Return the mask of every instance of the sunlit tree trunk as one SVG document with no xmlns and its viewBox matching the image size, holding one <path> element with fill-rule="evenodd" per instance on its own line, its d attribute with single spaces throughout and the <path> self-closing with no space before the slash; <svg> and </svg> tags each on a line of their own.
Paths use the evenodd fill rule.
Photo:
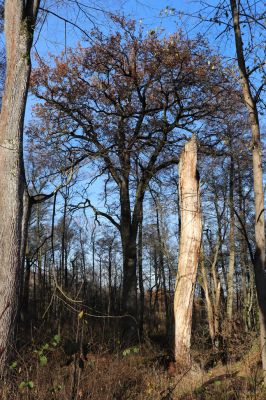
<svg viewBox="0 0 266 400">
<path fill-rule="evenodd" d="M 19 269 L 21 263 L 22 223 L 23 211 L 23 198 L 25 183 L 23 167 L 23 128 L 25 109 L 31 65 L 30 56 L 35 22 L 39 4 L 38 0 L 30 0 L 26 2 L 22 0 L 5 0 L 6 75 L 0 120 L 0 224 L 0 258 L 1 262 L 0 277 L 0 374 L 3 369 L 6 357 L 8 341 L 11 337 L 14 325 L 17 297 L 17 292 Z"/>
<path fill-rule="evenodd" d="M 230 220 L 229 245 L 229 264 L 227 278 L 227 317 L 229 324 L 229 330 L 231 327 L 231 323 L 233 312 L 234 285 L 234 280 L 235 258 L 235 226 L 234 203 L 234 161 L 231 155 L 230 165 L 229 192 L 229 198 Z"/>
<path fill-rule="evenodd" d="M 245 232 L 247 232 L 246 214 L 245 207 L 245 201 L 243 191 L 243 186 L 241 172 L 241 168 L 238 163 L 238 177 L 237 181 L 238 197 L 238 202 L 239 216 L 241 223 L 238 232 L 238 240 L 240 244 L 240 256 L 239 256 L 241 271 L 241 291 L 242 305 L 243 319 L 245 326 L 246 333 L 253 328 L 251 315 L 254 308 L 253 304 L 254 300 L 254 272 L 252 267 L 253 259 L 253 253 L 250 254 L 251 258 L 249 261 L 248 256 L 248 251 L 247 244 L 245 236 Z"/>
<path fill-rule="evenodd" d="M 190 346 L 191 336 L 192 314 L 193 298 L 200 253 L 202 230 L 201 212 L 200 207 L 199 180 L 197 169 L 197 147 L 196 138 L 193 136 L 191 140 L 186 144 L 181 156 L 180 163 L 179 190 L 181 221 L 181 232 L 179 252 L 178 270 L 174 298 L 175 336 L 175 362 L 190 363 Z"/>
<path fill-rule="evenodd" d="M 220 242 L 219 237 L 215 247 L 213 260 L 211 266 L 211 270 L 210 272 L 211 278 L 209 283 L 207 271 L 205 263 L 205 256 L 202 250 L 201 263 L 201 267 L 202 285 L 205 295 L 205 299 L 208 319 L 209 331 L 212 342 L 213 347 L 215 350 L 219 349 L 220 329 L 220 319 L 221 317 L 220 312 L 221 290 L 221 283 L 216 269 L 217 265 L 218 256 L 220 248 Z"/>
<path fill-rule="evenodd" d="M 250 127 L 252 134 L 253 179 L 254 183 L 255 217 L 255 241 L 256 247 L 254 261 L 255 280 L 259 307 L 260 334 L 262 361 L 264 376 L 264 382 L 266 385 L 266 286 L 265 263 L 265 223 L 264 200 L 263 180 L 262 161 L 262 147 L 260 135 L 260 130 L 257 105 L 251 91 L 251 84 L 246 65 L 243 46 L 243 41 L 239 18 L 239 9 L 236 0 L 230 0 L 231 9 L 233 24 L 238 65 L 244 100 L 248 111 Z"/>
<path fill-rule="evenodd" d="M 25 187 L 23 199 L 23 208 L 22 227 L 22 231 L 21 236 L 22 236 L 20 249 L 21 265 L 19 276 L 19 306 L 20 317 L 24 318 L 23 317 L 24 301 L 24 285 L 27 281 L 26 276 L 28 272 L 29 265 L 28 258 L 26 255 L 26 251 L 28 239 L 28 230 L 30 215 L 31 215 L 32 203 L 28 194 L 28 192 Z M 19 318 L 18 321 L 19 324 Z"/>
</svg>

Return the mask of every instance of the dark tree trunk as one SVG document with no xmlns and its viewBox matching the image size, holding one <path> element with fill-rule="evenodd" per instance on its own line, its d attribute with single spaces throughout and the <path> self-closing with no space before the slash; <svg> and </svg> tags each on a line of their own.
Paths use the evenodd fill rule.
<svg viewBox="0 0 266 400">
<path fill-rule="evenodd" d="M 112 283 L 112 243 L 109 244 L 108 253 L 108 314 L 109 316 L 112 312 L 113 308 Z M 110 320 L 109 321 L 110 323 Z"/>
<path fill-rule="evenodd" d="M 139 291 L 140 293 L 139 298 L 140 302 L 139 313 L 139 330 L 140 338 L 144 337 L 143 336 L 143 331 L 144 325 L 143 327 L 144 319 L 144 312 L 145 296 L 143 278 L 143 266 L 142 262 L 143 244 L 143 234 L 142 232 L 143 214 L 141 209 L 141 216 L 139 225 L 138 240 L 138 269 L 139 287 Z"/>
<path fill-rule="evenodd" d="M 138 224 L 132 224 L 130 201 L 128 183 L 122 184 L 120 193 L 121 217 L 121 226 L 120 230 L 123 255 L 123 276 L 122 299 L 122 306 L 125 316 L 123 319 L 123 333 L 122 333 L 126 340 L 132 340 L 137 338 L 138 325 L 137 322 L 137 238 Z"/>
<path fill-rule="evenodd" d="M 136 338 L 137 332 L 137 277 L 136 268 L 137 256 L 136 235 L 132 235 L 130 227 L 122 239 L 123 257 L 123 276 L 122 299 L 122 306 L 124 314 L 128 316 L 123 319 L 123 335 L 125 335 L 125 338 L 131 339 Z"/>
<path fill-rule="evenodd" d="M 28 311 L 29 299 L 29 285 L 30 281 L 31 265 L 30 259 L 26 256 L 26 269 L 25 274 L 24 287 L 22 301 L 22 307 L 23 315 L 27 316 L 26 315 Z"/>
</svg>

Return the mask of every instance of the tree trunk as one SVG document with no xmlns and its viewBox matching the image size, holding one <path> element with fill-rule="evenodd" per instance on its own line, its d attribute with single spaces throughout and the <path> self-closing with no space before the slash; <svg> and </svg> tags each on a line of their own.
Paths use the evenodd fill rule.
<svg viewBox="0 0 266 400">
<path fill-rule="evenodd" d="M 137 236 L 138 224 L 134 227 L 132 223 L 128 184 L 129 183 L 123 183 L 121 189 L 121 196 L 120 200 L 121 208 L 121 229 L 120 229 L 123 257 L 123 276 L 122 299 L 122 306 L 124 314 L 128 316 L 123 318 L 122 322 L 123 328 L 122 334 L 126 340 L 130 341 L 137 337 L 137 332 L 138 328 L 137 323 Z"/>
<path fill-rule="evenodd" d="M 243 230 L 247 231 L 246 217 L 245 208 L 245 202 L 243 194 L 243 187 L 241 173 L 241 168 L 238 163 L 238 169 L 239 173 L 237 182 L 238 186 L 238 201 L 239 215 L 242 222 L 238 231 L 238 238 L 240 245 L 240 254 L 241 280 L 241 293 L 242 303 L 243 321 L 245 325 L 245 331 L 247 332 L 252 329 L 251 316 L 250 310 L 253 309 L 254 279 L 254 272 L 251 264 L 248 258 L 247 249 L 247 244 L 244 235 Z M 251 258 L 251 262 L 253 263 L 253 258 Z"/>
<path fill-rule="evenodd" d="M 231 156 L 230 164 L 230 168 L 229 197 L 230 219 L 229 247 L 229 265 L 227 277 L 227 317 L 229 324 L 229 332 L 231 328 L 231 323 L 233 312 L 233 303 L 234 287 L 233 282 L 234 278 L 235 260 L 235 226 L 234 203 L 234 163 L 233 156 Z"/>
<path fill-rule="evenodd" d="M 157 234 L 159 245 L 159 267 L 160 273 L 162 280 L 163 294 L 164 298 L 165 318 L 165 322 L 166 332 L 169 339 L 172 337 L 171 328 L 171 324 L 168 301 L 168 295 L 166 285 L 165 262 L 165 244 L 163 239 L 162 236 L 160 224 L 160 218 L 159 211 L 160 209 L 160 214 L 162 214 L 162 208 L 158 200 L 155 196 L 153 196 L 154 204 L 155 202 L 156 216 L 156 222 Z"/>
<path fill-rule="evenodd" d="M 140 302 L 139 313 L 139 328 L 140 338 L 144 337 L 143 336 L 144 322 L 144 315 L 145 295 L 143 279 L 143 262 L 142 264 L 143 258 L 143 234 L 142 230 L 143 224 L 143 212 L 141 209 L 141 216 L 139 225 L 138 240 L 138 269 L 139 287 L 139 291 L 140 293 L 139 298 Z"/>
<path fill-rule="evenodd" d="M 262 161 L 262 150 L 257 105 L 252 95 L 250 82 L 245 60 L 242 36 L 239 18 L 239 12 L 236 0 L 230 0 L 231 9 L 235 39 L 236 52 L 244 100 L 249 114 L 249 121 L 252 134 L 252 146 L 253 168 L 254 191 L 255 209 L 255 241 L 256 247 L 254 261 L 255 280 L 259 307 L 260 333 L 261 348 L 264 382 L 266 385 L 266 286 L 265 263 L 265 223 L 264 200 Z"/>
<path fill-rule="evenodd" d="M 122 305 L 123 311 L 126 316 L 122 319 L 123 330 L 122 334 L 125 339 L 130 341 L 137 337 L 137 284 L 136 263 L 137 251 L 136 240 L 135 235 L 128 233 L 122 238 L 123 258 L 123 276 L 122 299 Z"/>
<path fill-rule="evenodd" d="M 65 265 L 65 261 L 66 257 L 65 258 L 66 248 L 66 222 L 67 202 L 67 196 L 66 194 L 63 196 L 64 200 L 64 205 L 63 212 L 62 227 L 61 246 L 61 278 L 59 282 L 63 288 L 63 284 L 66 290 L 68 287 L 68 274 L 67 265 Z"/>
<path fill-rule="evenodd" d="M 193 136 L 191 140 L 186 144 L 181 156 L 180 163 L 179 191 L 181 218 L 181 235 L 180 240 L 178 270 L 174 298 L 175 336 L 175 360 L 183 364 L 190 363 L 190 345 L 191 337 L 192 315 L 193 297 L 200 252 L 202 231 L 202 227 L 200 205 L 199 182 L 197 167 L 197 149 L 196 138 Z"/>
<path fill-rule="evenodd" d="M 17 302 L 17 292 L 19 272 L 21 261 L 22 226 L 23 206 L 23 197 L 25 182 L 23 166 L 23 128 L 25 109 L 31 65 L 30 60 L 30 51 L 32 43 L 35 22 L 39 1 L 28 1 L 26 7 L 23 0 L 5 0 L 6 68 L 6 76 L 0 120 L 0 208 L 1 212 L 0 217 L 0 258 L 1 262 L 0 279 L 0 374 L 3 370 L 7 353 L 8 340 L 11 338 L 14 326 Z"/>
<path fill-rule="evenodd" d="M 25 188 L 24 192 L 23 203 L 23 212 L 21 234 L 22 237 L 21 242 L 20 252 L 21 262 L 21 266 L 19 280 L 20 281 L 19 286 L 19 311 L 23 313 L 24 283 L 26 281 L 25 276 L 25 268 L 27 269 L 27 265 L 25 266 L 26 252 L 28 236 L 28 230 L 29 222 L 31 214 L 32 207 L 32 203 L 28 194 L 28 192 Z"/>
<path fill-rule="evenodd" d="M 25 273 L 24 286 L 22 300 L 22 306 L 23 320 L 27 319 L 28 310 L 29 302 L 29 289 L 30 283 L 31 265 L 31 261 L 28 254 L 26 254 L 26 269 Z"/>
<path fill-rule="evenodd" d="M 109 315 L 111 314 L 114 307 L 113 303 L 112 288 L 112 250 L 113 240 L 109 243 L 108 252 L 108 309 L 107 314 Z M 107 321 L 110 322 L 110 321 L 111 320 Z"/>
<path fill-rule="evenodd" d="M 213 263 L 211 265 L 211 283 L 208 282 L 208 276 L 206 267 L 205 262 L 205 256 L 202 250 L 201 265 L 202 285 L 205 295 L 205 299 L 208 319 L 209 331 L 212 342 L 213 349 L 216 351 L 219 349 L 220 325 L 220 304 L 221 284 L 216 270 L 217 266 L 217 261 L 220 248 L 220 242 L 219 237 L 215 247 Z M 212 290 L 208 287 L 212 284 Z"/>
</svg>

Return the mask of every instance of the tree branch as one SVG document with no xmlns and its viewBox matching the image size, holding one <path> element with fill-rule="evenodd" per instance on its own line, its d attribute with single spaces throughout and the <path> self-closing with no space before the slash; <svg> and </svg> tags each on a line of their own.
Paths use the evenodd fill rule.
<svg viewBox="0 0 266 400">
<path fill-rule="evenodd" d="M 94 212 L 96 217 L 96 221 L 98 215 L 104 217 L 110 221 L 120 232 L 121 228 L 121 225 L 114 220 L 110 215 L 97 209 L 96 207 L 92 205 L 90 200 L 88 199 L 86 199 L 84 203 L 80 203 L 77 205 L 71 205 L 70 203 L 69 208 L 70 206 L 72 210 L 77 209 L 91 208 Z"/>
</svg>

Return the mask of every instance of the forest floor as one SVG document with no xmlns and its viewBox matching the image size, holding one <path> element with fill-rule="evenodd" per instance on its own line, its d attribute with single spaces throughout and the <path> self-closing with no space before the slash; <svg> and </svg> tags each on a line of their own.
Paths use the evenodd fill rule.
<svg viewBox="0 0 266 400">
<path fill-rule="evenodd" d="M 143 344 L 127 348 L 119 348 L 112 352 L 103 346 L 88 350 L 73 347 L 73 343 L 60 343 L 56 334 L 53 339 L 41 345 L 29 347 L 16 355 L 16 359 L 10 363 L 8 374 L 5 384 L 0 387 L 0 400 L 138 400 L 266 400 L 266 394 L 263 387 L 261 366 L 259 361 L 260 357 L 256 339 L 247 354 L 239 354 L 239 361 L 229 362 L 225 365 L 220 362 L 208 369 L 206 367 L 210 354 L 205 356 L 205 368 L 197 363 L 189 367 L 177 368 L 166 351 L 151 341 L 147 341 Z M 199 353 L 194 350 L 193 359 L 199 359 Z"/>
</svg>

